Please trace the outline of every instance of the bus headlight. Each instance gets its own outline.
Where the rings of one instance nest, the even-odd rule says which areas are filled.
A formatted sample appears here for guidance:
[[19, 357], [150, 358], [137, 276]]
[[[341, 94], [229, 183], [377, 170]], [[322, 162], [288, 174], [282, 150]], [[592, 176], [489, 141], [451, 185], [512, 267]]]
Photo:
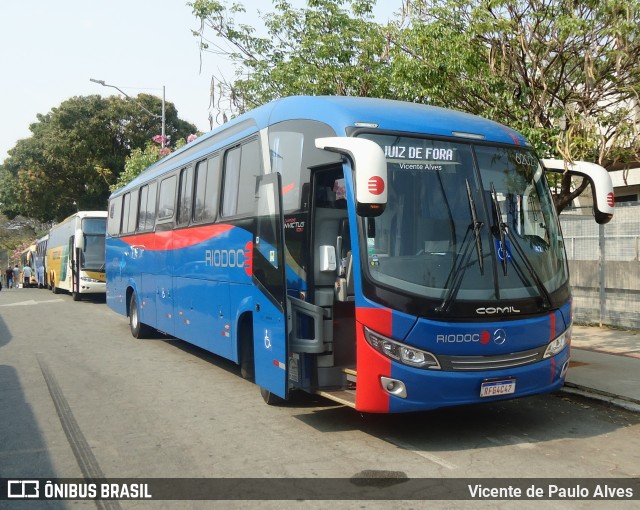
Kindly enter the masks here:
[[436, 357], [432, 354], [396, 341], [379, 334], [365, 327], [364, 330], [366, 340], [374, 349], [386, 356], [406, 365], [419, 368], [436, 369], [441, 369], [440, 365]]
[[572, 323], [566, 330], [553, 340], [549, 344], [545, 351], [543, 358], [548, 358], [556, 355], [564, 349], [569, 343], [571, 337], [572, 327]]
[[84, 276], [83, 275], [80, 279], [84, 282], [95, 283], [104, 283], [100, 281], [100, 280]]

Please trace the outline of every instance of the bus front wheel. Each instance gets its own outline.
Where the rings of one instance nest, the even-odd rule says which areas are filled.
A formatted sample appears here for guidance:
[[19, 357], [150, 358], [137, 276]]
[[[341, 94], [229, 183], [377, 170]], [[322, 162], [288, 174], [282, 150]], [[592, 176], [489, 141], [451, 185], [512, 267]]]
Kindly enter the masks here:
[[130, 323], [130, 327], [131, 333], [133, 337], [139, 339], [143, 339], [149, 337], [152, 329], [148, 326], [140, 322], [139, 308], [137, 302], [135, 293], [132, 293], [130, 301], [129, 315]]
[[276, 406], [281, 406], [286, 404], [286, 400], [283, 399], [275, 394], [264, 388], [260, 386], [260, 392], [262, 397], [264, 401], [267, 405]]

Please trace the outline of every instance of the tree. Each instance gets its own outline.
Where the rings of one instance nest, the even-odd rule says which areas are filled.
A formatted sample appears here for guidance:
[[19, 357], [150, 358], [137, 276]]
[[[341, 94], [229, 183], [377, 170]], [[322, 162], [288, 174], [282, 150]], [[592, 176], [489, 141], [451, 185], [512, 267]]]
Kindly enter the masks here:
[[[191, 4], [194, 14], [201, 22], [200, 30], [193, 33], [200, 38], [201, 50], [230, 58], [236, 65], [235, 81], [229, 82], [223, 77], [217, 77], [219, 97], [213, 101], [224, 113], [241, 113], [279, 97], [302, 94], [315, 95], [341, 95], [386, 96], [385, 76], [389, 74], [388, 64], [383, 57], [385, 42], [384, 35], [373, 21], [371, 11], [376, 0], [309, 0], [307, 9], [294, 9], [286, 0], [277, 0], [273, 2], [279, 12], [260, 16], [267, 32], [265, 36], [258, 36], [253, 26], [236, 23], [235, 17], [246, 11], [240, 3], [228, 7], [218, 0], [196, 0]], [[345, 8], [345, 4], [349, 6], [352, 14]], [[210, 29], [214, 37], [207, 35]]]
[[[124, 186], [131, 181], [146, 169], [171, 152], [168, 147], [161, 147], [164, 140], [161, 135], [157, 135], [152, 138], [153, 143], [148, 142], [144, 149], [138, 148], [133, 149], [130, 155], [126, 158], [124, 170], [118, 177], [117, 181], [110, 186], [110, 190], [114, 191]], [[191, 134], [185, 139], [180, 139], [176, 142], [175, 147], [177, 149], [198, 138], [196, 134]]]
[[[60, 220], [79, 209], [105, 209], [110, 187], [124, 169], [125, 158], [137, 147], [144, 147], [147, 141], [160, 130], [160, 122], [134, 102], [114, 96], [104, 98], [94, 95], [86, 97], [75, 97], [65, 101], [48, 113], [37, 117], [38, 121], [30, 126], [32, 137], [19, 141], [9, 152], [9, 156], [0, 170], [0, 200], [4, 212], [10, 216], [20, 214], [45, 221]], [[196, 131], [195, 126], [179, 119], [174, 106], [170, 102], [166, 109], [167, 132], [177, 139]], [[160, 111], [160, 99], [142, 93], [136, 99], [151, 111]]]
[[[637, 108], [640, 91], [640, 0], [624, 0], [402, 0], [402, 11], [386, 26], [373, 22], [371, 12], [375, 0], [309, 0], [307, 9], [295, 10], [284, 0], [273, 2], [278, 13], [262, 16], [268, 35], [258, 38], [250, 25], [237, 25], [234, 18], [245, 10], [240, 4], [228, 7], [216, 0], [197, 0], [191, 5], [202, 26], [197, 33], [202, 49], [229, 57], [236, 65], [235, 82], [219, 81], [217, 104], [225, 102], [226, 109], [237, 113], [284, 95], [310, 94], [370, 95], [438, 105], [480, 115], [513, 127], [527, 136], [541, 156], [597, 162], [609, 170], [629, 168], [640, 161]], [[586, 181], [573, 191], [568, 173], [562, 177], [560, 191], [554, 198], [559, 212], [586, 188]], [[351, 5], [351, 14], [342, 6]]]
[[[394, 86], [400, 97], [459, 109], [500, 121], [524, 133], [543, 157], [560, 157], [568, 161], [585, 160], [596, 162], [610, 170], [626, 168], [640, 161], [637, 114], [635, 110], [640, 92], [640, 71], [637, 64], [640, 57], [640, 1], [616, 0], [576, 2], [571, 0], [405, 0], [405, 21], [396, 23], [393, 36]], [[562, 190], [554, 199], [559, 212], [587, 187], [585, 181], [575, 190], [570, 189], [570, 176], [566, 173], [562, 179]], [[413, 89], [406, 86], [407, 82], [415, 83]]]

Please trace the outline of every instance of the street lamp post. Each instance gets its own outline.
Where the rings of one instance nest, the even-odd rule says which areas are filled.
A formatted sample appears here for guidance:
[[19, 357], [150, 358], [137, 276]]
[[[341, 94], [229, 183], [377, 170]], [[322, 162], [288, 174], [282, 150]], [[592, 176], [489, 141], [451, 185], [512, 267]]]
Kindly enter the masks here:
[[124, 95], [124, 96], [133, 101], [142, 109], [154, 117], [161, 119], [162, 123], [162, 127], [161, 132], [162, 138], [161, 147], [164, 148], [165, 146], [165, 87], [163, 84], [162, 91], [162, 114], [158, 115], [150, 111], [141, 104], [118, 87], [114, 85], [108, 84], [103, 80], [99, 80], [91, 78], [90, 79], [91, 82], [97, 83], [103, 86], [108, 87], [114, 88]]

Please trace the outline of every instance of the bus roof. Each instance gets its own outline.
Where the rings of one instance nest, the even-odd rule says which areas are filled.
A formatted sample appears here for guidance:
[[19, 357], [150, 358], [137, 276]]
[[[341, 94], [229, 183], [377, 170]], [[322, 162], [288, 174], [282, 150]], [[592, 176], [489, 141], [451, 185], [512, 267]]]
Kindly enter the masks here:
[[107, 218], [107, 211], [79, 211], [74, 213], [67, 217], [63, 220], [52, 226], [52, 229], [69, 221], [76, 217], [81, 219], [94, 217], [95, 218]]
[[145, 181], [190, 161], [204, 156], [216, 148], [247, 136], [271, 125], [288, 120], [313, 120], [327, 124], [340, 136], [347, 136], [347, 129], [365, 126], [375, 126], [374, 130], [393, 131], [440, 136], [458, 136], [462, 138], [477, 138], [485, 141], [529, 147], [529, 143], [523, 135], [497, 122], [459, 111], [421, 104], [385, 99], [339, 96], [293, 96], [275, 100], [237, 117], [202, 136], [154, 164], [130, 183], [113, 193], [116, 195]]

